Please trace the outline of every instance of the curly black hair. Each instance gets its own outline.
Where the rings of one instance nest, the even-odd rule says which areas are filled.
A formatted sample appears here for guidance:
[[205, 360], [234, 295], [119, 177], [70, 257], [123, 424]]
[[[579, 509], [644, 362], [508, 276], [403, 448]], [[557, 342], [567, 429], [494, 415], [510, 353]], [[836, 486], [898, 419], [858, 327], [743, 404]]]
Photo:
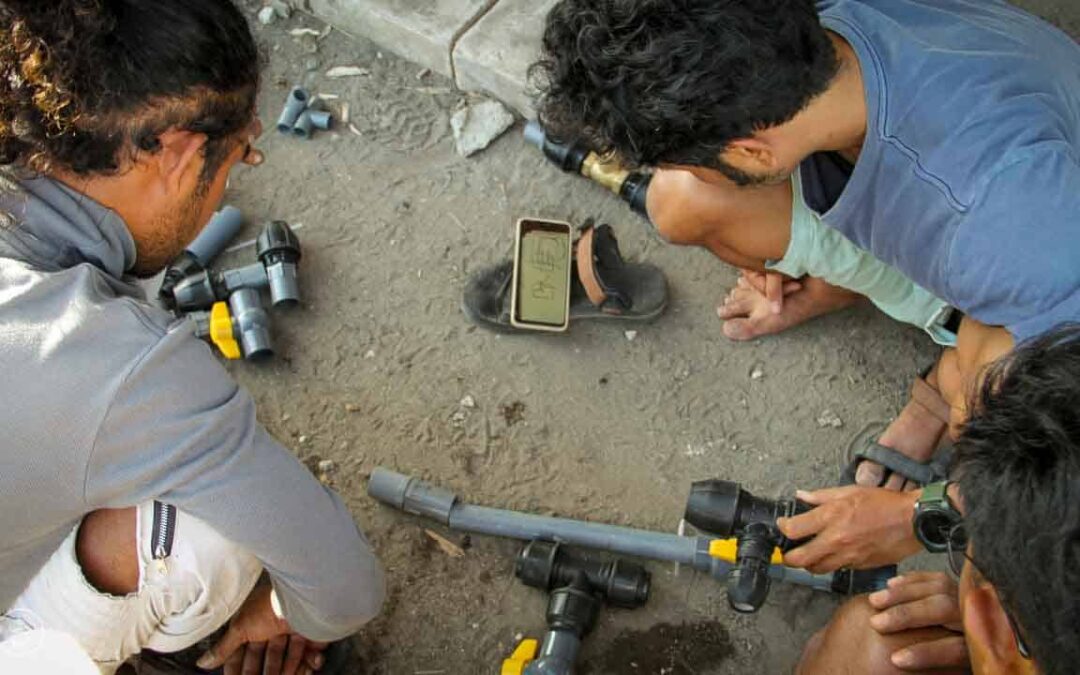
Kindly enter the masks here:
[[538, 107], [541, 122], [552, 136], [565, 140], [585, 140], [600, 152], [615, 152], [630, 165], [667, 163], [722, 168], [717, 158], [732, 140], [749, 137], [757, 130], [786, 123], [828, 87], [840, 68], [837, 53], [817, 14], [813, 0], [561, 0], [548, 15], [541, 58], [529, 73], [539, 93]]
[[954, 469], [963, 501], [965, 527], [972, 543], [972, 559], [980, 574], [992, 583], [1018, 623], [1038, 665], [1045, 675], [1072, 675], [1080, 662], [1080, 517], [1080, 326], [1071, 324], [1018, 347], [1014, 353], [989, 368], [984, 382], [970, 408], [972, 413], [957, 442]]
[[80, 175], [116, 173], [137, 152], [156, 152], [160, 134], [173, 127], [207, 135], [205, 175], [214, 173], [228, 152], [225, 141], [245, 129], [253, 119], [259, 79], [259, 54], [245, 18], [231, 0], [0, 0], [0, 164], [45, 172], [57, 167]]

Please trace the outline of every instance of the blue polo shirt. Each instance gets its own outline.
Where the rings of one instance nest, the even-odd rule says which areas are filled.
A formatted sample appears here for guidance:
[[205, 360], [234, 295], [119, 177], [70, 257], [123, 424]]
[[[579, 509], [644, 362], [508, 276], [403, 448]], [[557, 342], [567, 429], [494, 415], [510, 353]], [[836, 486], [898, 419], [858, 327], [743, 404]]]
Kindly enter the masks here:
[[1080, 320], [1080, 46], [1060, 30], [1000, 0], [818, 0], [823, 25], [849, 41], [861, 64], [868, 107], [867, 135], [858, 161], [853, 168], [831, 153], [814, 155], [800, 166], [807, 202], [829, 225], [959, 309], [985, 324], [1005, 326], [1019, 343], [1061, 323]]

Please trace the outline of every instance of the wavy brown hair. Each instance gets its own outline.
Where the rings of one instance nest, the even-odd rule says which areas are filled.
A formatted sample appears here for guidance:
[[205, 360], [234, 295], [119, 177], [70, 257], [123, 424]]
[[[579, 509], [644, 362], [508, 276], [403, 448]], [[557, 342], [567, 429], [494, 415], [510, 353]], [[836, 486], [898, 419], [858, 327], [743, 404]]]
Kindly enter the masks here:
[[255, 98], [259, 82], [259, 56], [247, 22], [231, 0], [0, 0], [0, 164], [19, 166], [39, 173], [59, 168], [81, 175], [119, 172], [137, 152], [156, 152], [160, 134], [173, 127], [207, 135], [207, 173], [214, 173], [229, 150], [225, 141], [248, 127], [255, 113]]

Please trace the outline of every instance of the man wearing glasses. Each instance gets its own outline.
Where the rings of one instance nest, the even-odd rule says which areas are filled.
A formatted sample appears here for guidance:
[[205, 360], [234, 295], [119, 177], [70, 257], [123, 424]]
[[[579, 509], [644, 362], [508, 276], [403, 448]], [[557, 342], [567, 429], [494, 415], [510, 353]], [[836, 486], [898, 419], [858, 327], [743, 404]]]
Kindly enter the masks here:
[[[48, 635], [68, 636], [108, 675], [144, 650], [139, 675], [197, 673], [196, 665], [228, 674], [301, 675], [330, 670], [327, 643], [350, 636], [378, 613], [384, 596], [382, 569], [347, 508], [259, 425], [251, 397], [237, 386], [189, 324], [149, 304], [134, 279], [153, 277], [185, 248], [220, 206], [231, 168], [262, 161], [252, 144], [261, 131], [254, 107], [259, 84], [258, 51], [245, 18], [231, 0], [6, 0], [0, 4], [0, 366], [0, 401], [0, 671], [23, 673], [62, 672], [32, 660], [56, 657]], [[171, 656], [208, 637], [228, 621], [230, 630], [200, 659]]]
[[798, 674], [857, 675], [929, 671], [1005, 675], [1072, 675], [1080, 663], [1080, 417], [1076, 405], [1080, 395], [1080, 327], [1068, 326], [1021, 346], [1013, 354], [990, 367], [971, 406], [972, 413], [956, 444], [955, 483], [926, 487], [914, 520], [919, 538], [930, 551], [946, 553], [953, 574], [912, 573], [894, 579], [888, 589], [849, 602], [807, 646]]

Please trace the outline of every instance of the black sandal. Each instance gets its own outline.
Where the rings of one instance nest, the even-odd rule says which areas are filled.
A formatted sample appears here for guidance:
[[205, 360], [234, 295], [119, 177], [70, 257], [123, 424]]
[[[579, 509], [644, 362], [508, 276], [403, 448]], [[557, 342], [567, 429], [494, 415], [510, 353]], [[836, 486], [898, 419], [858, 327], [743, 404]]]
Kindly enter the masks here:
[[[572, 270], [569, 321], [598, 320], [619, 320], [629, 322], [647, 322], [657, 319], [665, 310], [668, 303], [667, 279], [660, 269], [647, 263], [629, 263], [623, 259], [611, 227], [607, 225], [594, 226], [591, 221], [587, 221], [574, 248], [575, 265]], [[489, 330], [505, 333], [528, 333], [532, 331], [515, 327], [510, 322], [511, 290], [514, 261], [509, 260], [480, 271], [470, 279], [465, 289], [462, 309], [470, 321]]]
[[[841, 485], [855, 484], [855, 477], [860, 464], [864, 461], [870, 461], [882, 465], [886, 470], [878, 487], [884, 486], [893, 474], [897, 474], [909, 481], [920, 486], [946, 479], [952, 456], [951, 444], [939, 445], [928, 462], [919, 462], [894, 449], [882, 445], [873, 439], [862, 440], [859, 450], [849, 451], [849, 457], [841, 476]], [[912, 384], [910, 401], [922, 407], [941, 423], [939, 437], [948, 431], [950, 411], [949, 405], [935, 388], [926, 381], [926, 372]], [[860, 446], [857, 437], [852, 446]]]

